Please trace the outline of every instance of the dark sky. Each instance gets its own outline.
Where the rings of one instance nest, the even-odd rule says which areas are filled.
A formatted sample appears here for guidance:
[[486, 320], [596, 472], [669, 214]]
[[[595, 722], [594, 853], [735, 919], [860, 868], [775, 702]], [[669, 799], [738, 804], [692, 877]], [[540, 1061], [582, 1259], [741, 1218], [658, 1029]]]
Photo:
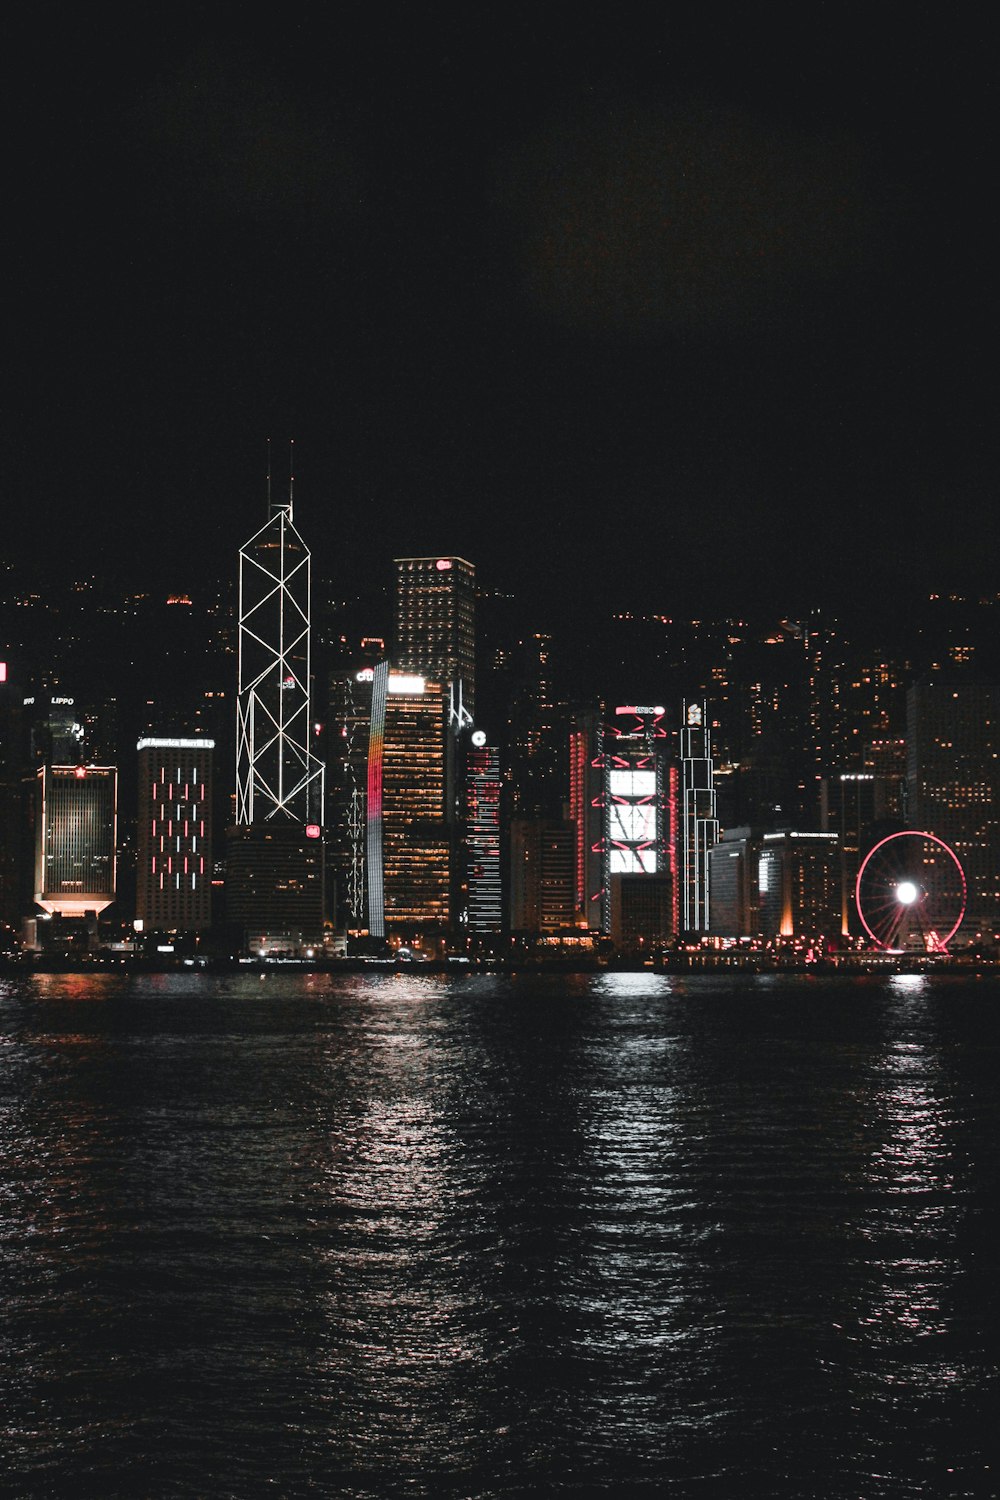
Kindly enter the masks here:
[[525, 596], [671, 611], [788, 594], [790, 604], [851, 600], [915, 579], [946, 587], [994, 582], [996, 62], [985, 6], [799, 6], [290, 6], [251, 20], [246, 7], [31, 7], [9, 46], [13, 111], [9, 232], [14, 402], [6, 456], [14, 557], [37, 556], [37, 536], [80, 571], [117, 568], [191, 588], [231, 566], [236, 547], [264, 518], [267, 437], [283, 489], [289, 436], [296, 439], [296, 518], [322, 570], [344, 580], [383, 577], [393, 554], [456, 551], [477, 563], [482, 581]]

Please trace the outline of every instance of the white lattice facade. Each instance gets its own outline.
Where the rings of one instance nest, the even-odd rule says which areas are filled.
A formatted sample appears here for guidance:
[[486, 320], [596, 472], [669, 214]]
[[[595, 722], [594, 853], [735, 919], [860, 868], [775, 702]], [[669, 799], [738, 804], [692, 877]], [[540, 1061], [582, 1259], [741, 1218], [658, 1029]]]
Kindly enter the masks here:
[[237, 789], [236, 826], [274, 822], [323, 823], [323, 765], [309, 750], [312, 732], [310, 638], [310, 553], [293, 525], [291, 503], [273, 508], [268, 522], [240, 549], [239, 654], [236, 778]]

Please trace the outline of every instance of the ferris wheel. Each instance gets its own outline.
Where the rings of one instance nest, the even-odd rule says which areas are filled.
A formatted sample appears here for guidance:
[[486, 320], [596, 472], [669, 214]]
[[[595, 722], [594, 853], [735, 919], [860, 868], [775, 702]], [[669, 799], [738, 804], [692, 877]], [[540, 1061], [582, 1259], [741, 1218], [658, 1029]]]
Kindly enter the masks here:
[[863, 927], [878, 947], [893, 952], [916, 951], [945, 953], [965, 914], [967, 889], [964, 871], [955, 851], [935, 834], [907, 829], [890, 835], [874, 845], [860, 866], [856, 884], [856, 905]]

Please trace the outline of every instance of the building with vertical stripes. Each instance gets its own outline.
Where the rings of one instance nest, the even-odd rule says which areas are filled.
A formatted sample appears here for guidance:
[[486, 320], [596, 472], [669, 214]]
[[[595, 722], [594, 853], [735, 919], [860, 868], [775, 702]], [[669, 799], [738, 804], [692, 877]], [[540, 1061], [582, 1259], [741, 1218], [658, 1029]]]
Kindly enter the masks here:
[[117, 768], [105, 766], [71, 766], [43, 764], [36, 773], [34, 901], [48, 913], [66, 917], [79, 917], [102, 911], [114, 901], [116, 890], [117, 802]]
[[469, 935], [498, 933], [502, 925], [501, 853], [501, 806], [502, 784], [499, 747], [488, 744], [484, 731], [474, 731], [466, 753], [464, 769], [465, 909]]
[[148, 929], [176, 932], [200, 931], [211, 925], [212, 836], [211, 816], [213, 740], [204, 738], [143, 738], [138, 741], [137, 849], [138, 857], [136, 915]]

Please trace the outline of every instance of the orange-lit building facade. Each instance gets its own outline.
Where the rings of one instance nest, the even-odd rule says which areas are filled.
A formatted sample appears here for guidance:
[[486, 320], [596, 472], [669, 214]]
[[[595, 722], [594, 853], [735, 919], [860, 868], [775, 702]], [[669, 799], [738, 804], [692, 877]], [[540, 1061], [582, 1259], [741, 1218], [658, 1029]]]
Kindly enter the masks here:
[[447, 819], [445, 762], [446, 748], [446, 705], [441, 685], [414, 675], [389, 673], [382, 746], [371, 746], [381, 754], [380, 809], [369, 791], [367, 814], [369, 825], [377, 815], [381, 816], [384, 917], [386, 933], [415, 936], [429, 927], [446, 927], [450, 920], [451, 834]]

